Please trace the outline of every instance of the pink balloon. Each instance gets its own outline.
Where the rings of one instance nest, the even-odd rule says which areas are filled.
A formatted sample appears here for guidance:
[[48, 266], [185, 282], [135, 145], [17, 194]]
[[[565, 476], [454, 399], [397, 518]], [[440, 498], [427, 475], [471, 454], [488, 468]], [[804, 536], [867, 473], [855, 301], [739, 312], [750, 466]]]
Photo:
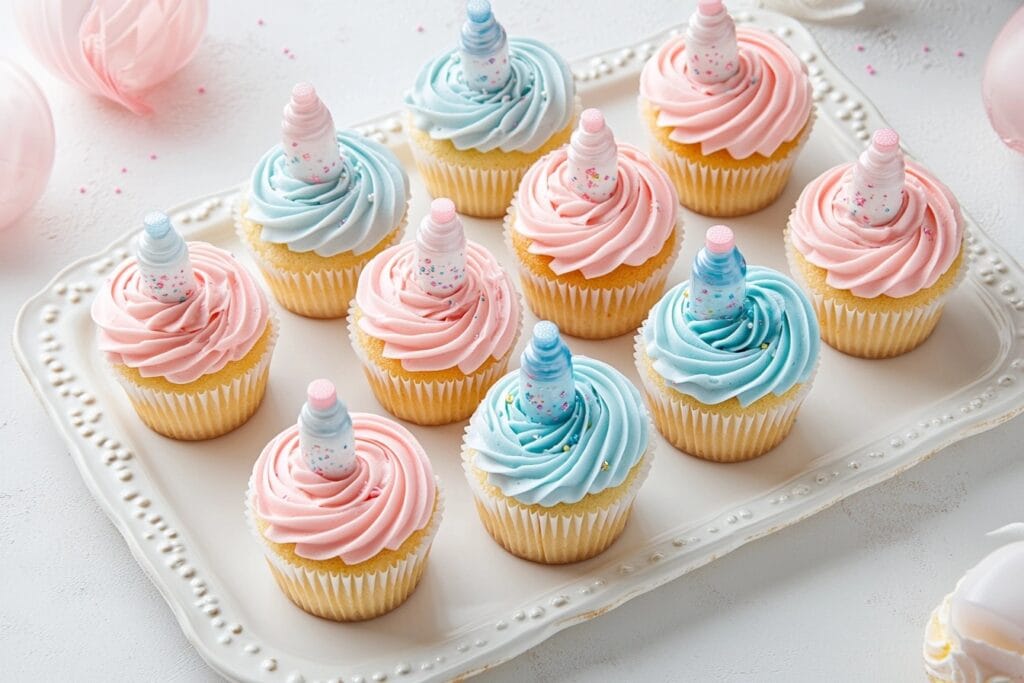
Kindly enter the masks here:
[[30, 75], [11, 61], [0, 59], [0, 128], [5, 139], [0, 147], [0, 229], [4, 229], [22, 217], [41, 195], [47, 184], [54, 160], [54, 130], [52, 116], [46, 99]]
[[176, 72], [192, 58], [205, 31], [208, 9], [207, 0], [14, 0], [15, 13], [22, 35], [39, 60], [60, 78], [87, 91], [104, 96], [139, 114], [151, 113], [151, 109], [141, 95]]
[[1020, 153], [1024, 153], [1024, 7], [1020, 7], [997, 36], [986, 61], [982, 88], [983, 100], [992, 125], [1004, 143]]

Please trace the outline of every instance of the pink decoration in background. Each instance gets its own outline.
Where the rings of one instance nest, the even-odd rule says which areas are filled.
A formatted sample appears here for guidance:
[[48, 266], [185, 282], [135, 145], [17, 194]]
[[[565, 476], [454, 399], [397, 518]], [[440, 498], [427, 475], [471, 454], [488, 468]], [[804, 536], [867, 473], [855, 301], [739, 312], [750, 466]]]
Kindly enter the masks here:
[[46, 99], [30, 75], [13, 62], [0, 59], [0, 128], [4, 133], [4, 144], [0, 146], [0, 229], [6, 228], [22, 217], [41, 195], [47, 184], [54, 160], [54, 130], [52, 116]]
[[985, 65], [982, 89], [983, 101], [992, 125], [1003, 142], [1016, 151], [1024, 154], [1024, 80], [1021, 76], [1024, 71], [1024, 6], [1015, 12], [996, 38], [990, 51]]
[[208, 10], [207, 0], [14, 0], [15, 13], [22, 36], [37, 58], [55, 74], [68, 82], [89, 92], [107, 97], [137, 114], [148, 114], [153, 110], [143, 99], [144, 93], [182, 68], [194, 55], [205, 30]]

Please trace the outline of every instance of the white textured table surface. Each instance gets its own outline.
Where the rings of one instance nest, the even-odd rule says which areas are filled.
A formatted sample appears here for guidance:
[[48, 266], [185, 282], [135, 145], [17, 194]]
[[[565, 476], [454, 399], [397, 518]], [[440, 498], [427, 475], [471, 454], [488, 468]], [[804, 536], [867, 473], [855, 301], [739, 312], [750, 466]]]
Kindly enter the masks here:
[[[923, 680], [920, 652], [923, 624], [932, 608], [962, 573], [993, 547], [983, 532], [1024, 517], [1024, 420], [1017, 420], [943, 451], [929, 462], [789, 529], [761, 540], [589, 623], [565, 631], [479, 680], [908, 681]], [[36, 76], [52, 105], [58, 141], [56, 166], [47, 193], [24, 220], [0, 236], [0, 328], [8, 340], [18, 306], [70, 260], [94, 252], [137, 223], [141, 213], [225, 187], [245, 177], [258, 155], [274, 140], [284, 96], [295, 80], [314, 81], [342, 126], [395, 109], [420, 63], [455, 40], [461, 1], [396, 0], [362, 3], [215, 2], [207, 36], [195, 60], [152, 97], [158, 113], [145, 120], [57, 83], [28, 55], [14, 29], [10, 2], [0, 2], [0, 57], [13, 58]], [[182, 635], [166, 606], [90, 495], [8, 350], [0, 355], [0, 674], [3, 680], [217, 680]], [[1019, 3], [1012, 0], [869, 0], [866, 13], [838, 23], [809, 26], [827, 53], [880, 108], [911, 150], [951, 186], [968, 212], [1019, 260], [1024, 258], [1024, 160], [1001, 145], [987, 123], [979, 96], [982, 65], [991, 40]], [[637, 40], [688, 17], [689, 3], [663, 0], [548, 3], [537, 0], [499, 1], [496, 12], [512, 33], [543, 38], [571, 58]]]

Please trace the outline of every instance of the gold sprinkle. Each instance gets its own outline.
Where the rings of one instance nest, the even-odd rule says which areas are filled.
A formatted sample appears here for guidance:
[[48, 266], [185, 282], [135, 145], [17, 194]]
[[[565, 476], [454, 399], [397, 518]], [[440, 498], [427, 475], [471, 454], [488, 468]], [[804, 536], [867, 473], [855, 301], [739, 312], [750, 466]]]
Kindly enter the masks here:
[[601, 471], [606, 471], [608, 470], [610, 466], [608, 461], [606, 459], [604, 462], [603, 460], [601, 467]]
[[507, 404], [511, 404], [513, 403], [515, 399], [514, 394], [510, 393], [506, 395], [505, 399]]
[[570, 446], [568, 445], [563, 445], [563, 452], [567, 452], [570, 451]]
[[765, 342], [760, 345], [760, 349], [765, 350], [769, 348], [769, 344]]

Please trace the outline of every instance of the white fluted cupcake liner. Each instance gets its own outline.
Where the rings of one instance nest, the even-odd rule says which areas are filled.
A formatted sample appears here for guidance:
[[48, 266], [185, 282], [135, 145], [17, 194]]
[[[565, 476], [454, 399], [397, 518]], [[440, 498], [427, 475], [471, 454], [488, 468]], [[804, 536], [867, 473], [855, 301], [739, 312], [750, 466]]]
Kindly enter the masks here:
[[[516, 258], [524, 296], [534, 314], [540, 318], [554, 321], [563, 333], [586, 339], [608, 339], [635, 331], [664, 292], [668, 276], [677, 258], [683, 238], [682, 217], [677, 220], [672, 253], [665, 263], [644, 280], [631, 285], [616, 287], [589, 288], [558, 281], [553, 274], [549, 277], [535, 274]], [[512, 244], [513, 214], [511, 208], [505, 219], [504, 234], [507, 248], [516, 257], [516, 251]]]
[[278, 335], [278, 323], [272, 315], [267, 324], [272, 327], [267, 347], [256, 363], [244, 373], [218, 386], [203, 390], [164, 391], [137, 384], [115, 369], [115, 374], [140, 418], [151, 429], [165, 436], [180, 440], [205, 440], [226, 434], [244, 424], [258, 409], [265, 393], [271, 360]]
[[826, 293], [812, 288], [807, 282], [800, 264], [796, 261], [797, 255], [787, 227], [785, 235], [786, 255], [790, 271], [794, 279], [809, 296], [819, 322], [822, 340], [830, 346], [846, 354], [867, 359], [881, 359], [899, 356], [916, 348], [926, 341], [940, 320], [946, 302], [965, 276], [969, 266], [967, 256], [963, 256], [953, 283], [933, 299], [914, 307], [888, 311], [881, 308], [870, 310], [855, 310], [842, 301], [828, 297]]
[[718, 166], [704, 158], [691, 159], [680, 155], [650, 134], [651, 158], [667, 172], [676, 188], [682, 205], [700, 214], [713, 217], [737, 217], [755, 212], [772, 204], [784, 191], [799, 153], [806, 142], [815, 120], [814, 110], [797, 143], [786, 155], [776, 159], [765, 158], [765, 162], [755, 166], [736, 168]]
[[376, 398], [389, 413], [401, 419], [421, 425], [442, 425], [464, 420], [471, 416], [491, 386], [507, 372], [509, 360], [518, 340], [521, 329], [521, 321], [511, 344], [505, 355], [485, 369], [476, 371], [459, 379], [444, 381], [424, 381], [415, 378], [414, 374], [407, 377], [393, 374], [377, 365], [367, 354], [359, 340], [356, 319], [358, 310], [353, 302], [348, 321], [349, 335], [352, 346], [363, 368], [369, 384]]
[[426, 565], [430, 550], [444, 513], [444, 498], [440, 482], [435, 478], [437, 502], [423, 537], [409, 553], [382, 569], [360, 570], [358, 565], [352, 565], [344, 572], [326, 570], [322, 571], [297, 565], [277, 553], [257, 527], [251, 483], [246, 496], [246, 518], [250, 530], [260, 543], [267, 563], [280, 589], [292, 602], [305, 611], [316, 616], [342, 622], [362, 621], [380, 616], [395, 609], [408, 599], [419, 583]]
[[651, 381], [648, 372], [650, 361], [645, 351], [641, 329], [634, 341], [634, 360], [655, 425], [664, 438], [676, 448], [692, 456], [716, 462], [739, 462], [753, 459], [775, 448], [790, 432], [800, 408], [810, 389], [816, 370], [789, 398], [760, 410], [756, 403], [739, 413], [716, 410], [716, 406], [681, 400], [673, 396], [669, 387], [660, 387]]
[[549, 511], [539, 506], [524, 506], [505, 496], [495, 496], [483, 487], [472, 462], [473, 454], [467, 447], [463, 451], [463, 468], [482, 522], [492, 538], [509, 552], [521, 558], [544, 564], [563, 564], [581, 561], [596, 556], [608, 548], [621, 534], [628, 520], [638, 491], [648, 475], [653, 458], [653, 446], [649, 446], [647, 451], [633, 468], [640, 468], [633, 480], [622, 494], [594, 510], [586, 510], [587, 498], [580, 502], [581, 512], [561, 512]]

